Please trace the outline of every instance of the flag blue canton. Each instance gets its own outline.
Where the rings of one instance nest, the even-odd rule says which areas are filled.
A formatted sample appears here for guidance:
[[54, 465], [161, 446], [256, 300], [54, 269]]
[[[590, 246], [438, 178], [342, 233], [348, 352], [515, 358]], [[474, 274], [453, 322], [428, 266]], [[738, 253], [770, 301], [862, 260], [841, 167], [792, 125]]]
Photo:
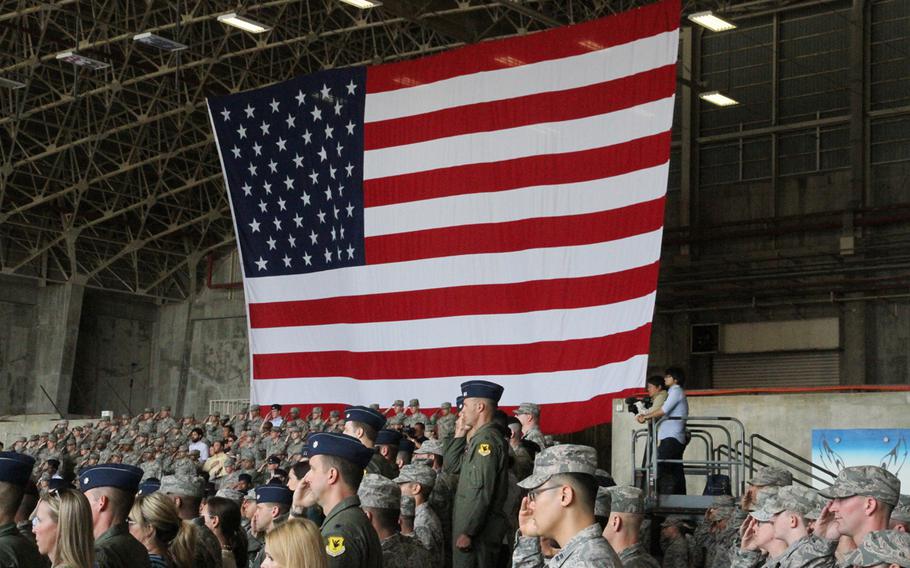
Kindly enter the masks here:
[[364, 105], [366, 72], [364, 68], [347, 68], [317, 73], [253, 91], [209, 99], [209, 110], [228, 187], [245, 278], [298, 274], [364, 264], [363, 195], [362, 186]]

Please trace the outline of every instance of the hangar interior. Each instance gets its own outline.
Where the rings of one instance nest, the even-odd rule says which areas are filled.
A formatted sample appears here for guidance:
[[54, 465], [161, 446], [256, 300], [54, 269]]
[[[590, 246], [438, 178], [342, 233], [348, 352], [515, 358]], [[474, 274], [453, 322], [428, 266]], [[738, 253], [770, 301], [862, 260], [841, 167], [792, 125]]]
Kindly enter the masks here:
[[[240, 13], [274, 27], [267, 34], [253, 35], [223, 25], [215, 16], [237, 8], [234, 3], [215, 0], [160, 2], [54, 0], [45, 2], [0, 1], [0, 383], [0, 414], [96, 415], [103, 410], [134, 414], [143, 406], [173, 405], [176, 414], [207, 414], [213, 400], [246, 401], [249, 393], [246, 324], [230, 213], [204, 97], [241, 91], [326, 68], [387, 62], [592, 19], [647, 3], [630, 0], [386, 0], [380, 8], [360, 11], [333, 0], [245, 2]], [[683, 3], [685, 14], [711, 9], [736, 23], [734, 31], [712, 32], [683, 20], [663, 250], [650, 360], [655, 371], [673, 365], [687, 369], [691, 388], [910, 384], [910, 3], [903, 0], [691, 0]], [[135, 35], [147, 31], [181, 42], [187, 49], [171, 51], [133, 41]], [[698, 95], [716, 89], [740, 103], [723, 109], [700, 99]], [[71, 50], [98, 63], [81, 67], [57, 56]]]

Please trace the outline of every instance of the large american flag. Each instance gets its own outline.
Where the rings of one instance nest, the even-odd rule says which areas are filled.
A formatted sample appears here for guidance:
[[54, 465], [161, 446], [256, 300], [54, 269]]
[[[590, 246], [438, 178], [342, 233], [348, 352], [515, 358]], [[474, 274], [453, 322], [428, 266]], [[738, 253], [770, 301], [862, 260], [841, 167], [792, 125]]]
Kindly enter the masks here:
[[604, 19], [507, 40], [479, 44], [417, 60], [371, 67], [328, 70], [249, 92], [209, 99], [208, 103], [233, 212], [244, 277], [254, 402], [328, 407], [417, 398], [429, 409], [458, 396], [460, 382], [477, 377], [504, 385], [503, 407], [529, 401], [543, 404], [543, 429], [565, 433], [610, 420], [610, 400], [620, 392], [644, 385], [657, 279], [674, 99], [680, 3], [671, 0]]

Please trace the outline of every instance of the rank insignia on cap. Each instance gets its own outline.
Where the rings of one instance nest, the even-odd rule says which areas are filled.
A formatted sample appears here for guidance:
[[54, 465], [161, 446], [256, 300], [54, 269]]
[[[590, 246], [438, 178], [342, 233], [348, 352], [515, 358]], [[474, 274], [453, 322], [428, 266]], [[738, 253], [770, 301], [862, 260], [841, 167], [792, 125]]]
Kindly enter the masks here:
[[485, 443], [479, 445], [478, 450], [478, 454], [485, 457], [490, 455], [491, 451], [491, 448], [489, 444]]
[[331, 557], [337, 557], [345, 552], [344, 537], [338, 536], [330, 536], [327, 538], [326, 553]]

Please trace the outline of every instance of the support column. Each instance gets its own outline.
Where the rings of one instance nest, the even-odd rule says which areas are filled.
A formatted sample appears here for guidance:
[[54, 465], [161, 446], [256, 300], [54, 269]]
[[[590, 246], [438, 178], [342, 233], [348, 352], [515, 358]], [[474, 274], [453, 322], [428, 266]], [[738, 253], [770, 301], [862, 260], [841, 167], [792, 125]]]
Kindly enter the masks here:
[[37, 334], [37, 349], [35, 361], [36, 386], [31, 395], [26, 411], [30, 413], [60, 413], [64, 415], [68, 412], [72, 385], [73, 371], [84, 292], [84, 283], [80, 280], [73, 280], [65, 284], [47, 286], [39, 290], [37, 310], [38, 319]]

